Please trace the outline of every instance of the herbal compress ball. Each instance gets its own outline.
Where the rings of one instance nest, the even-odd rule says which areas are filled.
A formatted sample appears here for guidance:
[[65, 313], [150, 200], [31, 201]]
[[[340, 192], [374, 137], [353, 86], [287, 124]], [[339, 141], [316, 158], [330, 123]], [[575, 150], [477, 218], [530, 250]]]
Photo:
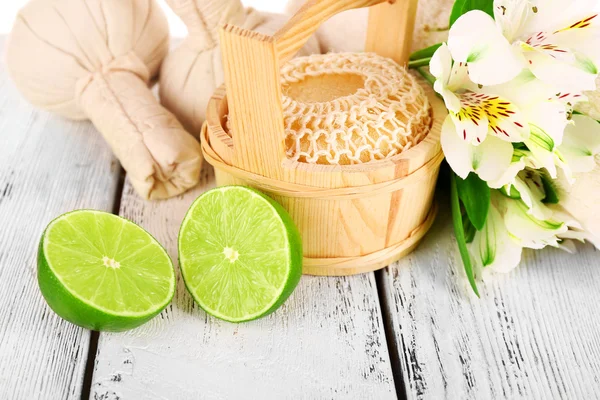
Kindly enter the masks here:
[[152, 199], [166, 198], [177, 195], [194, 186], [199, 180], [202, 159], [200, 147], [196, 140], [186, 132], [174, 116], [159, 104], [149, 87], [158, 74], [160, 66], [169, 49], [169, 32], [166, 18], [158, 4], [152, 0], [31, 0], [18, 14], [7, 45], [7, 68], [15, 84], [24, 97], [34, 105], [73, 119], [90, 119], [102, 134], [127, 172], [129, 180], [141, 196]]
[[392, 60], [370, 53], [331, 53], [293, 59], [282, 68], [283, 103], [287, 156], [295, 161], [318, 164], [343, 165], [359, 164], [392, 157], [416, 145], [425, 138], [430, 129], [432, 121], [430, 104], [422, 88], [410, 74]]
[[[223, 70], [219, 42], [219, 30], [225, 23], [262, 33], [271, 34], [277, 31], [286, 21], [286, 17], [282, 15], [263, 13], [250, 8], [244, 8], [240, 0], [166, 0], [167, 3], [188, 27], [188, 35], [176, 49], [167, 55], [161, 69], [160, 80], [160, 98], [163, 105], [177, 116], [187, 130], [194, 136], [198, 136], [206, 117], [206, 111], [209, 100], [215, 91], [224, 81]], [[301, 51], [305, 55], [319, 51], [318, 41], [312, 37]]]

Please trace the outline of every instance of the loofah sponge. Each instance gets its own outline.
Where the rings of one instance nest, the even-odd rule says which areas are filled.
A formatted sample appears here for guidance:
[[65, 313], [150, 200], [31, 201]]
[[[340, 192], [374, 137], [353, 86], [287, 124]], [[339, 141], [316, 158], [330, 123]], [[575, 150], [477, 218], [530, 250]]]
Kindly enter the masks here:
[[430, 104], [422, 88], [408, 72], [393, 61], [372, 53], [330, 53], [293, 59], [282, 68], [283, 103], [287, 156], [293, 160], [306, 163], [351, 165], [389, 158], [409, 149], [423, 140], [429, 131], [432, 121]]

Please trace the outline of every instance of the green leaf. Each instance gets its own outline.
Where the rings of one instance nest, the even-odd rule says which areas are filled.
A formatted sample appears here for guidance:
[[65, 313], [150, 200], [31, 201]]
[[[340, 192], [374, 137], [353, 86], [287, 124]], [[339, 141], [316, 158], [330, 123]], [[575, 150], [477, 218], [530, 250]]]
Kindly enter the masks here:
[[458, 195], [464, 206], [470, 221], [477, 230], [482, 230], [486, 221], [489, 210], [491, 198], [490, 189], [485, 181], [481, 180], [476, 174], [470, 173], [465, 180], [461, 179], [460, 177], [456, 177], [456, 183]]
[[463, 229], [465, 233], [465, 239], [466, 243], [472, 243], [476, 234], [477, 230], [473, 225], [467, 216], [463, 213], [462, 218], [463, 225]]
[[425, 59], [430, 59], [434, 54], [442, 45], [442, 43], [439, 43], [421, 50], [415, 52], [411, 55], [410, 56], [409, 61], [415, 61]]
[[456, 0], [453, 7], [450, 17], [450, 26], [452, 26], [461, 16], [470, 11], [475, 10], [480, 10], [485, 12], [493, 18], [494, 17], [493, 8], [493, 0]]
[[545, 198], [541, 202], [548, 204], [559, 204], [559, 198], [558, 193], [550, 177], [542, 173], [541, 178], [542, 182], [545, 193]]
[[460, 254], [462, 259], [466, 274], [472, 289], [477, 296], [480, 297], [475, 280], [470, 255], [467, 248], [464, 229], [463, 226], [461, 210], [457, 187], [457, 178], [455, 174], [451, 172], [451, 202], [452, 216], [455, 234]]

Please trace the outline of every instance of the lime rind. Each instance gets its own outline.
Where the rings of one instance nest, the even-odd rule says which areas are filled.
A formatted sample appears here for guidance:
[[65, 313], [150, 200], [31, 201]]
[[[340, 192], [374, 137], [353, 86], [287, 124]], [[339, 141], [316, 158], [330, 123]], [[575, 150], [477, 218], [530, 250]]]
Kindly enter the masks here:
[[[119, 331], [132, 328], [150, 319], [162, 311], [170, 302], [174, 296], [176, 284], [175, 275], [172, 261], [163, 247], [150, 234], [134, 223], [126, 219], [116, 215], [94, 210], [77, 210], [59, 216], [50, 223], [44, 232], [41, 239], [38, 254], [38, 281], [43, 295], [50, 306], [57, 314], [71, 322], [90, 329]], [[72, 276], [63, 276], [65, 271], [57, 271], [55, 264], [60, 261], [49, 255], [55, 251], [50, 248], [62, 245], [52, 242], [52, 233], [57, 224], [68, 221], [83, 214], [88, 214], [96, 216], [109, 216], [109, 218], [117, 218], [122, 222], [121, 227], [130, 227], [133, 231], [135, 236], [146, 236], [147, 243], [157, 249], [161, 255], [162, 261], [167, 263], [168, 279], [163, 280], [168, 289], [165, 295], [158, 301], [151, 301], [146, 298], [146, 304], [143, 309], [137, 311], [117, 310], [105, 307], [87, 296], [83, 296], [76, 288], [81, 281], [71, 281]], [[75, 247], [83, 244], [86, 250], [62, 246], [60, 252], [64, 254], [69, 253], [84, 262], [87, 257], [89, 263], [93, 259], [97, 260], [103, 251], [94, 251], [95, 244], [79, 232], [74, 241], [68, 244]], [[103, 241], [104, 251], [109, 251], [105, 246], [119, 246], [114, 241]], [[123, 269], [119, 274], [120, 278], [129, 273]], [[118, 282], [118, 277], [112, 277]], [[76, 232], [78, 227], [73, 227]], [[115, 295], [111, 292], [107, 295]]]
[[[178, 241], [180, 267], [185, 285], [197, 304], [210, 315], [231, 322], [244, 322], [259, 318], [276, 310], [289, 296], [297, 285], [301, 277], [302, 247], [299, 232], [283, 207], [267, 196], [253, 189], [239, 186], [225, 186], [206, 192], [194, 201], [183, 220], [180, 230]], [[220, 223], [229, 228], [227, 232], [228, 237], [224, 237], [224, 232], [210, 230], [216, 236], [211, 239], [216, 249], [226, 247], [226, 243], [235, 242], [240, 246], [239, 253], [248, 256], [260, 256], [263, 252], [248, 251], [255, 241], [262, 246], [267, 245], [274, 246], [263, 254], [272, 257], [280, 252], [284, 257], [280, 259], [287, 268], [279, 272], [286, 279], [279, 279], [280, 283], [276, 287], [263, 281], [260, 285], [249, 281], [245, 283], [249, 291], [271, 287], [271, 293], [267, 294], [272, 298], [269, 302], [261, 303], [261, 307], [253, 312], [234, 317], [222, 313], [199, 295], [198, 290], [202, 281], [194, 285], [190, 263], [204, 262], [213, 265], [211, 270], [226, 268], [228, 262], [219, 251], [212, 253], [193, 256], [185, 255], [186, 247], [183, 242], [186, 230], [206, 216], [210, 221], [203, 221], [204, 227], [210, 227]], [[256, 210], [252, 212], [235, 208], [235, 204], [227, 204], [221, 205], [229, 211], [220, 215], [213, 214], [208, 210], [199, 210], [208, 196], [213, 196], [217, 193], [223, 194], [221, 201], [228, 201], [227, 191], [238, 191], [239, 196], [248, 195], [260, 205], [260, 211]], [[239, 237], [243, 229], [248, 230], [251, 220], [256, 220], [258, 226], [264, 220], [279, 221], [283, 227], [279, 248], [272, 240], [267, 243], [258, 243], [261, 239], [252, 235], [245, 238]], [[242, 278], [244, 274], [222, 274], [215, 277], [215, 285], [219, 284], [218, 279], [224, 277], [232, 279], [235, 277]], [[250, 272], [249, 267], [241, 260], [237, 260], [233, 268], [246, 268], [246, 272]], [[219, 217], [227, 218], [227, 221], [210, 220]], [[202, 271], [202, 275], [210, 275], [210, 271]], [[265, 278], [259, 274], [254, 274], [255, 278]]]

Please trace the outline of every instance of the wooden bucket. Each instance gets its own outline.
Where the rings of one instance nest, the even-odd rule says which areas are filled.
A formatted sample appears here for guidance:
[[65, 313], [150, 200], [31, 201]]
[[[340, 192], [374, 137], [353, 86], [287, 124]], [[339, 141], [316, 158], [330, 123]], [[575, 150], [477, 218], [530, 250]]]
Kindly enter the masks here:
[[[366, 50], [388, 57], [404, 65], [407, 61], [418, 0], [397, 0], [392, 4], [377, 0], [309, 0], [275, 36], [267, 36], [230, 25], [224, 26], [220, 32], [227, 96], [223, 87], [217, 90], [209, 103], [206, 122], [202, 131], [202, 147], [206, 160], [214, 166], [218, 185], [245, 185], [259, 189], [278, 201], [291, 215], [302, 235], [304, 250], [304, 273], [314, 275], [348, 275], [372, 271], [383, 267], [412, 251], [431, 226], [436, 214], [436, 208], [432, 201], [440, 164], [443, 158], [440, 143], [441, 126], [447, 114], [446, 108], [427, 85], [426, 92], [433, 106], [433, 125], [427, 137], [416, 146], [392, 158], [358, 165], [318, 165], [295, 162], [285, 156], [280, 66], [291, 58], [322, 23], [333, 15], [348, 9], [371, 6]], [[232, 133], [224, 129], [227, 115]]]

